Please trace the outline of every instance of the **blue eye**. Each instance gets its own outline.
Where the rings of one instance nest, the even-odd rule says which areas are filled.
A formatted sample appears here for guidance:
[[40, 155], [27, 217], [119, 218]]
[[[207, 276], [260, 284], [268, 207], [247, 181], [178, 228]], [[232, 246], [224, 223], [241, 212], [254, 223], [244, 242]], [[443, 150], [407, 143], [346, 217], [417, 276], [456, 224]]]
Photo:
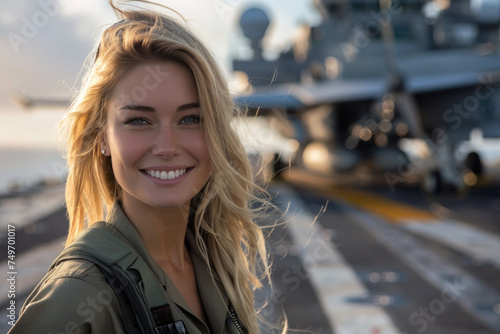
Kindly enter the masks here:
[[129, 119], [128, 119], [123, 123], [125, 124], [134, 125], [132, 126], [137, 126], [149, 124], [149, 123], [146, 119], [142, 118], [134, 117]]
[[196, 115], [188, 115], [190, 116], [185, 116], [181, 121], [181, 123], [188, 124], [197, 124], [201, 121], [200, 116]]

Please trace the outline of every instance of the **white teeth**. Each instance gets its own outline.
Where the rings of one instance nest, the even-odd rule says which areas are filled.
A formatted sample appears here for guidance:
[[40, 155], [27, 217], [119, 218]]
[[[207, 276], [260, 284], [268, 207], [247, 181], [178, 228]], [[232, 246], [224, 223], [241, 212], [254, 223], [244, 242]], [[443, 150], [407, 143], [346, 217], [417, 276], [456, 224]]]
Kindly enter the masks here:
[[171, 180], [183, 175], [186, 173], [186, 169], [178, 169], [180, 170], [170, 171], [166, 172], [168, 171], [149, 170], [145, 170], [146, 174], [147, 174], [153, 177], [164, 180]]

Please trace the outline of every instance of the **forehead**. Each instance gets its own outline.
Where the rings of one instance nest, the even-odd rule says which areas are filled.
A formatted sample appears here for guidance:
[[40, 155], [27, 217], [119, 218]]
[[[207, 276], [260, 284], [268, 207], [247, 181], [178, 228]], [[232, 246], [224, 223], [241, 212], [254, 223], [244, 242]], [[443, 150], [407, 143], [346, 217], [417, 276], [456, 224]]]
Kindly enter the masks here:
[[154, 107], [167, 106], [177, 107], [186, 103], [198, 102], [198, 94], [195, 80], [191, 70], [184, 64], [174, 61], [161, 61], [153, 62], [141, 63], [127, 71], [114, 88], [110, 99], [111, 105], [124, 104], [148, 104]]

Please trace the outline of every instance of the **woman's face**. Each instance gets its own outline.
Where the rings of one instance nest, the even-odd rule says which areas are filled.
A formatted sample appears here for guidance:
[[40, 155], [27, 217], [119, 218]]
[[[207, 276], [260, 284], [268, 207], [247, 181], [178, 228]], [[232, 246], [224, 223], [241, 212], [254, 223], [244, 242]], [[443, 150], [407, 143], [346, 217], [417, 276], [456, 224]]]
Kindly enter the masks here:
[[186, 205], [205, 185], [211, 174], [212, 168], [205, 138], [201, 123], [200, 106], [195, 80], [189, 68], [180, 63], [172, 61], [163, 61], [155, 63], [145, 63], [131, 69], [116, 86], [108, 103], [107, 127], [103, 137], [102, 147], [111, 158], [115, 178], [122, 189], [121, 198], [124, 204], [143, 205], [158, 208], [171, 208]]

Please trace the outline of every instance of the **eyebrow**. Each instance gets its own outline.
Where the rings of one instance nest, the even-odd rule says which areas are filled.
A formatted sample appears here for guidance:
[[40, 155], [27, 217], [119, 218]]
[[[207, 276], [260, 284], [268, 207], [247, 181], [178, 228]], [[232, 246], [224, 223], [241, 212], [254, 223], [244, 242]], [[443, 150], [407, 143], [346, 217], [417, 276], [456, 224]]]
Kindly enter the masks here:
[[[139, 105], [138, 105], [131, 104], [120, 107], [120, 110], [132, 110], [146, 112], [154, 112], [157, 110], [154, 108], [149, 106]], [[177, 108], [177, 112], [179, 112], [191, 109], [199, 108], [200, 104], [197, 102], [192, 102], [194, 103], [189, 103], [182, 105]]]

